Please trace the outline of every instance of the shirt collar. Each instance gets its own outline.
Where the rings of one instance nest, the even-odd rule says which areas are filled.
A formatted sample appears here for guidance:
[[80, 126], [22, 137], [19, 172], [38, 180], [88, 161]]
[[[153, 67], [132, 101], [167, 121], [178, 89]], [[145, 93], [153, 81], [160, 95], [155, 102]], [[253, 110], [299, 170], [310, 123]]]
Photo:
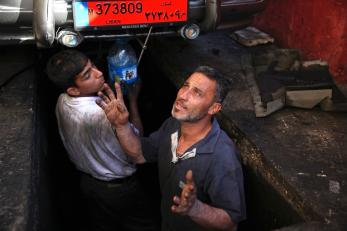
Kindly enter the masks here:
[[[212, 127], [207, 136], [190, 147], [180, 158], [183, 159], [187, 159], [193, 157], [198, 153], [206, 153], [204, 154], [212, 153], [214, 152], [216, 144], [217, 141], [221, 130], [219, 125], [216, 119], [214, 118], [213, 117], [212, 126]], [[176, 150], [178, 141], [179, 131], [179, 125], [178, 128], [175, 132], [171, 134], [171, 142], [172, 162], [174, 163], [178, 161], [179, 159], [176, 155]]]

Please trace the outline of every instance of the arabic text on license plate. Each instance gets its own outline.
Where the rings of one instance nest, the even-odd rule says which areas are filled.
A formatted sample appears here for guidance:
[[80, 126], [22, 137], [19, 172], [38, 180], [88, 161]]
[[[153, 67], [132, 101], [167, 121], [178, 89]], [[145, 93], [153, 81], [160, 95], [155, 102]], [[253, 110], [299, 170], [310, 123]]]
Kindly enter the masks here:
[[154, 24], [161, 23], [182, 22], [187, 21], [187, 9], [188, 7], [187, 0], [133, 0], [113, 1], [77, 1], [74, 4], [74, 14], [75, 26], [80, 27], [107, 26], [117, 26], [133, 24]]

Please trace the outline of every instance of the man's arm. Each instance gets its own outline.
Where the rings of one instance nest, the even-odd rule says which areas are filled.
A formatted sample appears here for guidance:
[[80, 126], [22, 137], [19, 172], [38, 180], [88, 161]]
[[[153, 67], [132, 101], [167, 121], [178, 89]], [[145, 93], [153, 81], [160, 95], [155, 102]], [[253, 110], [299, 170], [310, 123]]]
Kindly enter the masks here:
[[171, 208], [172, 212], [177, 213], [181, 215], [186, 215], [190, 217], [194, 221], [198, 224], [206, 228], [212, 229], [223, 230], [236, 230], [237, 224], [235, 224], [225, 210], [211, 206], [207, 204], [202, 202], [196, 198], [196, 190], [191, 170], [189, 170], [186, 175], [186, 182], [183, 187], [182, 192], [180, 197], [176, 196], [173, 197], [174, 204]]
[[135, 133], [133, 129], [130, 125], [130, 123], [125, 124], [127, 125], [117, 126], [117, 127], [113, 124], [114, 128], [115, 126], [115, 131], [120, 144], [125, 153], [129, 155], [133, 160], [136, 164], [141, 164], [146, 162], [142, 153], [141, 143], [140, 139]]
[[207, 228], [223, 230], [229, 230], [231, 231], [236, 229], [236, 224], [232, 221], [230, 217], [226, 212], [225, 210], [218, 208], [213, 207], [205, 203], [204, 203], [197, 199], [188, 213], [188, 216], [190, 216], [192, 220], [193, 220], [200, 225], [205, 227]]
[[137, 102], [139, 93], [140, 92], [141, 84], [140, 80], [137, 80], [139, 81], [135, 83], [130, 86], [128, 85], [126, 85], [126, 89], [128, 93], [129, 107], [130, 115], [130, 122], [138, 129], [141, 136], [143, 135], [143, 127], [140, 115], [138, 110], [138, 106]]
[[117, 97], [114, 94], [110, 87], [106, 83], [104, 87], [105, 94], [98, 92], [100, 98], [96, 102], [104, 111], [108, 119], [114, 128], [118, 139], [125, 153], [126, 153], [132, 158], [135, 163], [144, 163], [145, 161], [142, 152], [140, 139], [134, 132], [129, 122], [129, 113], [125, 105], [120, 86], [117, 82], [115, 86]]

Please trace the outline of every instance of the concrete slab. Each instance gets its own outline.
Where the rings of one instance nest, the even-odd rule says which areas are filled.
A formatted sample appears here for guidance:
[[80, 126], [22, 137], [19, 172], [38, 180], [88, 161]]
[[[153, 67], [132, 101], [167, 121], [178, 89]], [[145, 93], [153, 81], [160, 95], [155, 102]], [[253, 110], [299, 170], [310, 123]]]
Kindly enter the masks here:
[[[223, 112], [218, 116], [223, 127], [236, 141], [241, 151], [244, 165], [257, 175], [263, 177], [301, 217], [305, 221], [317, 221], [329, 225], [330, 230], [344, 230], [347, 226], [347, 196], [346, 191], [347, 167], [347, 113], [322, 112], [318, 109], [304, 110], [287, 107], [265, 118], [256, 118], [250, 93], [243, 79], [240, 64], [240, 57], [244, 54], [260, 48], [244, 48], [237, 44], [227, 35], [223, 33], [216, 33], [204, 36], [192, 41], [185, 41], [181, 39], [167, 38], [155, 38], [149, 46], [149, 51], [156, 59], [152, 61], [166, 73], [169, 79], [177, 86], [181, 84], [186, 76], [198, 65], [209, 65], [218, 69], [232, 81], [233, 86], [227, 98]], [[286, 211], [281, 211], [285, 216]]]

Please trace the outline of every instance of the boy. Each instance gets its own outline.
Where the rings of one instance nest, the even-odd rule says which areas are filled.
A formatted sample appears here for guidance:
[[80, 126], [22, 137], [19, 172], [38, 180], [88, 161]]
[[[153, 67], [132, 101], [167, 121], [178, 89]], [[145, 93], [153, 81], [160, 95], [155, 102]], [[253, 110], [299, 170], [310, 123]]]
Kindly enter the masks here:
[[[75, 50], [65, 50], [56, 54], [48, 61], [47, 68], [48, 77], [59, 87], [65, 91], [59, 97], [56, 107], [56, 114], [60, 136], [72, 162], [81, 173], [81, 190], [88, 202], [88, 209], [91, 217], [93, 230], [154, 230], [155, 223], [150, 212], [145, 210], [149, 206], [137, 178], [135, 164], [123, 151], [112, 128], [103, 111], [94, 101], [98, 98], [97, 92], [103, 90], [105, 80], [101, 71], [83, 54]], [[130, 110], [135, 127], [142, 130], [142, 126], [137, 109], [137, 92], [129, 97]]]

